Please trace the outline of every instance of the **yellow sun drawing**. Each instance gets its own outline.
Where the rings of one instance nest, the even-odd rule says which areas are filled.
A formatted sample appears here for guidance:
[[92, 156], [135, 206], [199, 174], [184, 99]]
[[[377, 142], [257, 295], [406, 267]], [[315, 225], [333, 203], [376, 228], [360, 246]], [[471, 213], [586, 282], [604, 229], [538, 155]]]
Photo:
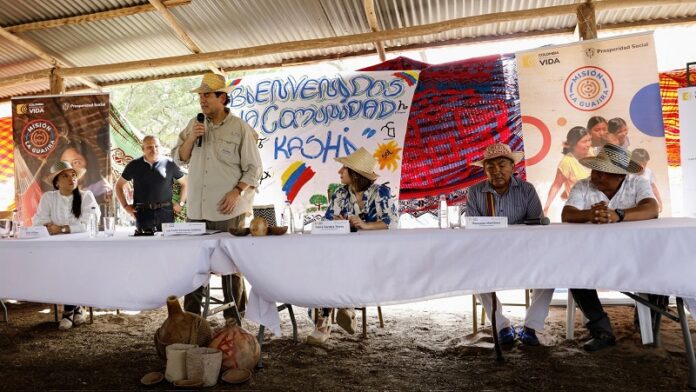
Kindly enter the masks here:
[[393, 172], [397, 170], [398, 166], [398, 162], [401, 158], [400, 153], [402, 150], [395, 141], [392, 140], [385, 144], [380, 144], [375, 152], [373, 156], [378, 160], [381, 171], [386, 168]]

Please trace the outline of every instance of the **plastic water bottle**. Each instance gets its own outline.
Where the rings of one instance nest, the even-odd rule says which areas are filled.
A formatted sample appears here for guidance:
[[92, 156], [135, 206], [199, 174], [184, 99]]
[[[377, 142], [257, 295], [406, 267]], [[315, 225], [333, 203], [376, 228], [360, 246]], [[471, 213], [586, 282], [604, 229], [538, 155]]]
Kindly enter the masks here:
[[87, 226], [89, 237], [93, 238], [97, 237], [98, 231], [98, 222], [96, 210], [96, 207], [92, 206], [91, 209], [88, 222], [88, 228]]
[[294, 231], [294, 223], [293, 212], [289, 201], [286, 200], [284, 209], [281, 218], [281, 225], [283, 226], [287, 226], [288, 228], [288, 233], [293, 233]]
[[20, 234], [22, 223], [20, 214], [18, 210], [14, 210], [12, 214], [12, 233], [11, 235], [15, 238], [20, 238]]
[[441, 193], [440, 197], [438, 214], [439, 216], [439, 228], [444, 229], [448, 228], [448, 207], [445, 195]]

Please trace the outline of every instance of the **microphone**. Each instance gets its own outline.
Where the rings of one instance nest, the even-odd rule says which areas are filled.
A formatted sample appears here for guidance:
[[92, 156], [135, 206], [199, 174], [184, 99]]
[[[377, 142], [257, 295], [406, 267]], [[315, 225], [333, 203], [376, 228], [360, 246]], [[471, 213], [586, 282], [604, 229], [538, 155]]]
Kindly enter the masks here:
[[549, 225], [551, 220], [547, 217], [543, 216], [543, 217], [531, 219], [525, 219], [524, 222], [525, 225]]
[[[198, 113], [197, 118], [198, 123], [204, 123], [205, 119], [205, 115], [202, 113]], [[201, 147], [202, 146], [203, 138], [202, 136], [198, 136], [197, 139], [196, 145], [199, 147]]]

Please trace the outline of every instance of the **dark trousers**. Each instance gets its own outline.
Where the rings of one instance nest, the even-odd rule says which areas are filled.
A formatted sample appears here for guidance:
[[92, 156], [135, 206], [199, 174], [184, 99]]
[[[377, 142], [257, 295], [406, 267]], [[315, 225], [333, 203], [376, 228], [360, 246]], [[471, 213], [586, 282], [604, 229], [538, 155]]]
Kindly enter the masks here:
[[610, 321], [607, 314], [604, 311], [596, 290], [588, 289], [571, 289], [570, 291], [577, 305], [588, 320], [586, 326], [593, 338], [603, 335], [608, 335], [613, 336], [613, 333]]
[[174, 222], [174, 213], [172, 205], [153, 209], [140, 206], [136, 206], [136, 228], [140, 229], [162, 231], [162, 223], [170, 223]]
[[[234, 299], [242, 319], [246, 308], [247, 298], [243, 276], [240, 274], [222, 275], [222, 287], [224, 302], [230, 302]], [[203, 293], [204, 287], [202, 286], [194, 291], [186, 295], [184, 299], [184, 309], [189, 312], [196, 314], [200, 314], [203, 300]], [[206, 228], [210, 230], [220, 230], [227, 231], [231, 228], [239, 229], [244, 221], [244, 216], [243, 215], [224, 221], [206, 221]], [[226, 320], [234, 317], [234, 309], [227, 309], [222, 312]]]

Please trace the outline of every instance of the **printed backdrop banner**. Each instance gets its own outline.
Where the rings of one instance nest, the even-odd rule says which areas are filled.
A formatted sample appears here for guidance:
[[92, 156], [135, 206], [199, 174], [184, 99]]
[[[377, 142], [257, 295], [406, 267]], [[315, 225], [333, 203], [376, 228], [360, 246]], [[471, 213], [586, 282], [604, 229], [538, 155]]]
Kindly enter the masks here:
[[679, 102], [679, 114], [681, 142], [681, 157], [683, 181], [683, 206], [684, 216], [696, 218], [696, 87], [678, 88]]
[[20, 98], [12, 99], [12, 117], [14, 149], [15, 188], [16, 202], [25, 225], [29, 225], [43, 193], [54, 189], [46, 178], [52, 165], [61, 160], [70, 161], [73, 167], [86, 169], [86, 174], [79, 180], [80, 189], [92, 191], [103, 212], [113, 210], [111, 179], [109, 120], [109, 94], [87, 94], [85, 95], [63, 95]]
[[[527, 179], [535, 185], [548, 216], [558, 222], [569, 189], [578, 180], [589, 176], [590, 171], [578, 163], [579, 158], [596, 154], [603, 143], [610, 142], [621, 145], [632, 151], [635, 157], [649, 158], [644, 175], [651, 180], [661, 206], [660, 216], [671, 216], [665, 143], [654, 41], [651, 32], [607, 39], [583, 41], [575, 44], [548, 47], [516, 53], [517, 58], [520, 96], [527, 169]], [[612, 124], [626, 124], [625, 128], [608, 126], [609, 130], [618, 129], [616, 133], [607, 132], [607, 126], [600, 121], [600, 126], [586, 129], [597, 115]]]
[[285, 201], [290, 201], [295, 210], [322, 213], [336, 184], [340, 183], [338, 171], [342, 165], [333, 159], [337, 157], [345, 157], [361, 147], [366, 148], [378, 161], [376, 172], [379, 176], [376, 183], [388, 183], [396, 203], [399, 191], [404, 138], [413, 94], [418, 80], [418, 71], [379, 71], [327, 74], [281, 74], [252, 76], [231, 81], [230, 105], [232, 112], [248, 122], [260, 135], [258, 142], [265, 172], [254, 204], [274, 204], [278, 215]]

